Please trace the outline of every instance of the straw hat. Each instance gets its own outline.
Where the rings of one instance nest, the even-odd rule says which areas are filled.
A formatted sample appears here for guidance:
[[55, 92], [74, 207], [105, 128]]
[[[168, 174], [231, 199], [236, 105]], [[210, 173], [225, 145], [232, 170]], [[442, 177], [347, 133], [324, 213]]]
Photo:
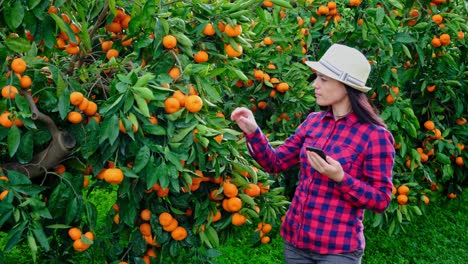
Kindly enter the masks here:
[[368, 77], [370, 73], [371, 68], [369, 63], [365, 56], [359, 51], [353, 48], [339, 44], [333, 44], [324, 54], [319, 61], [306, 61], [305, 63], [314, 70], [331, 78], [341, 82], [353, 88], [362, 92], [366, 92], [370, 90], [370, 87], [365, 86]]

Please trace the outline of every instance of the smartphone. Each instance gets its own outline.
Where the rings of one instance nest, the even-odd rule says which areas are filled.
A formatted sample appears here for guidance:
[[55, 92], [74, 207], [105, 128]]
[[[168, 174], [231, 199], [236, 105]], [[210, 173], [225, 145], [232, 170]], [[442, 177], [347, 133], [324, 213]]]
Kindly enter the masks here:
[[318, 154], [322, 159], [326, 160], [326, 156], [324, 152], [321, 149], [309, 146], [308, 146], [305, 148], [309, 151], [312, 151]]

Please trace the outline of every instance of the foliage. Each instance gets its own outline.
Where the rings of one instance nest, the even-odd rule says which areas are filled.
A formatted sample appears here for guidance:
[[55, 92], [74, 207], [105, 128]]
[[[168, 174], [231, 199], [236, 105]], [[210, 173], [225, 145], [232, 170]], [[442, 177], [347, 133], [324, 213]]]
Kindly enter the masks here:
[[[364, 51], [373, 67], [368, 85], [374, 88], [369, 94], [396, 139], [397, 156], [394, 171], [394, 186], [409, 186], [409, 192], [396, 191], [390, 207], [383, 215], [367, 214], [373, 225], [392, 233], [400, 231], [405, 223], [422, 214], [428, 200], [446, 193], [451, 199], [460, 194], [467, 177], [465, 144], [467, 111], [464, 105], [466, 74], [464, 56], [466, 52], [464, 3], [440, 1], [431, 3], [412, 1], [360, 2], [337, 1], [337, 8], [321, 13], [327, 1], [207, 1], [60, 1], [38, 0], [34, 1], [14, 1], [0, 8], [0, 59], [5, 62], [1, 68], [0, 85], [3, 97], [0, 101], [0, 164], [6, 177], [0, 181], [0, 228], [8, 233], [6, 252], [20, 243], [27, 243], [35, 260], [38, 251], [51, 260], [62, 261], [78, 254], [94, 259], [93, 251], [104, 255], [108, 262], [149, 262], [155, 250], [158, 258], [177, 257], [184, 251], [199, 262], [209, 262], [219, 244], [237, 233], [232, 217], [237, 211], [246, 218], [246, 224], [268, 223], [278, 226], [289, 202], [297, 172], [293, 169], [280, 175], [267, 175], [248, 155], [243, 136], [228, 118], [234, 107], [244, 105], [254, 110], [258, 122], [274, 144], [278, 144], [290, 134], [310, 110], [317, 109], [310, 84], [312, 71], [302, 63], [306, 59], [317, 59], [328, 46], [336, 42], [348, 44]], [[103, 230], [98, 231], [98, 209], [90, 199], [97, 190], [108, 190], [116, 205], [108, 209]], [[160, 214], [168, 211], [188, 235], [177, 241], [172, 230], [161, 224]], [[84, 235], [77, 241], [92, 249], [78, 253], [76, 243], [66, 234], [71, 226], [100, 235], [90, 239]], [[227, 182], [233, 183], [238, 191], [233, 196], [241, 200], [241, 208], [233, 210], [228, 204]], [[260, 186], [261, 194], [249, 197], [245, 188], [250, 184]], [[205, 62], [193, 57], [204, 50], [208, 57]], [[151, 211], [147, 221], [139, 215], [145, 208]], [[19, 58], [25, 61], [26, 69], [17, 64]], [[13, 97], [11, 86], [16, 87], [20, 92]], [[141, 227], [150, 225], [149, 234]], [[200, 255], [193, 249], [205, 248]], [[215, 194], [226, 195], [217, 201]], [[439, 13], [444, 20], [433, 19]], [[70, 112], [79, 112], [72, 118]]]

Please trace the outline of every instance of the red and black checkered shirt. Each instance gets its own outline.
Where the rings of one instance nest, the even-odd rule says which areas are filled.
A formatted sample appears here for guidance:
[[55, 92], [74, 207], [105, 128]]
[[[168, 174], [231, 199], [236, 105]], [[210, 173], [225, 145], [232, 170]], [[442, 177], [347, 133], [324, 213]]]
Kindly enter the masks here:
[[[380, 213], [385, 211], [391, 200], [392, 180], [392, 171], [395, 157], [394, 140], [390, 132], [384, 127], [359, 122], [356, 115], [352, 113], [335, 121], [331, 112], [315, 112], [308, 115], [307, 119], [297, 128], [295, 134], [286, 139], [284, 143], [275, 149], [269, 143], [265, 135], [258, 129], [253, 133], [246, 135], [248, 147], [251, 155], [267, 172], [274, 173], [280, 172], [300, 163], [300, 179], [290, 206], [281, 228], [281, 235], [286, 241], [299, 248], [306, 249], [319, 254], [332, 254], [350, 252], [365, 248], [365, 240], [363, 232], [363, 224], [364, 210], [368, 209]], [[345, 173], [343, 180], [339, 183], [334, 181], [314, 170], [308, 162], [306, 154], [306, 146], [319, 147], [327, 155], [340, 162]]]

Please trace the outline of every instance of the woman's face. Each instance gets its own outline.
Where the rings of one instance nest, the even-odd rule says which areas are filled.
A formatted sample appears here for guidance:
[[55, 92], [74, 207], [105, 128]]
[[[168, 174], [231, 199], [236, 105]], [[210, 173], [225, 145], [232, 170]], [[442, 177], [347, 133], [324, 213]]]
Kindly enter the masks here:
[[344, 84], [338, 81], [328, 77], [318, 72], [316, 72], [317, 77], [312, 85], [315, 90], [316, 103], [320, 106], [328, 106], [337, 105], [346, 102], [348, 98], [345, 86]]

